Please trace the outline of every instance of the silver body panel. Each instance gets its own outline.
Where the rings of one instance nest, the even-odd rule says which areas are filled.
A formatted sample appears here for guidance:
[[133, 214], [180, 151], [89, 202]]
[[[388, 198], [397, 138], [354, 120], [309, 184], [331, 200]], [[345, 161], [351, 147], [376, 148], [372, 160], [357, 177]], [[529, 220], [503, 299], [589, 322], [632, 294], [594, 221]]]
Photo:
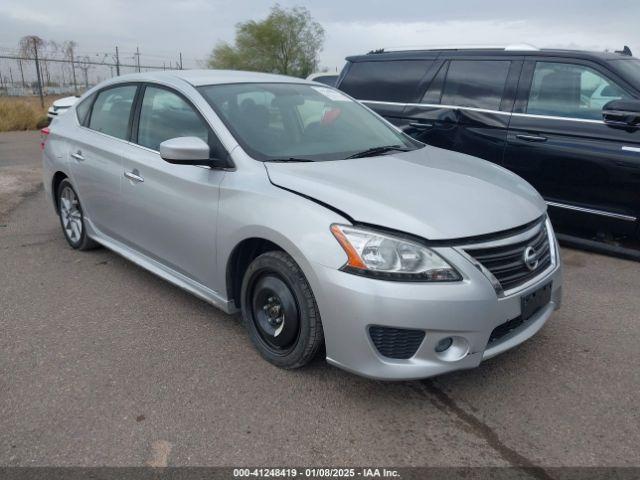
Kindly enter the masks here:
[[[347, 224], [353, 220], [441, 242], [492, 233], [519, 227], [545, 215], [546, 204], [527, 182], [495, 165], [456, 153], [428, 147], [411, 152], [353, 160], [290, 164], [265, 164], [248, 156], [194, 86], [205, 84], [256, 81], [306, 82], [274, 75], [207, 71], [126, 75], [95, 87], [122, 82], [151, 82], [171, 87], [186, 96], [202, 114], [229, 153], [235, 168], [224, 170], [166, 163], [158, 152], [81, 127], [74, 109], [54, 121], [43, 153], [44, 185], [52, 199], [53, 176], [59, 172], [70, 178], [85, 210], [87, 234], [93, 239], [152, 272], [229, 313], [237, 311], [227, 278], [230, 257], [241, 241], [257, 238], [273, 242], [293, 257], [306, 276], [317, 300], [325, 336], [327, 360], [334, 365], [371, 378], [390, 379], [422, 378], [454, 370], [477, 366], [480, 362], [518, 344], [538, 331], [561, 302], [561, 264], [557, 255], [553, 267], [514, 294], [498, 295], [489, 277], [455, 246], [439, 246], [434, 249], [462, 274], [463, 281], [448, 283], [405, 283], [370, 279], [340, 271], [348, 258], [328, 228], [334, 223]], [[425, 329], [427, 335], [415, 356], [407, 360], [382, 358], [370, 341], [366, 328], [373, 323], [396, 327]], [[520, 297], [549, 282], [553, 282], [552, 301], [523, 328], [487, 349], [489, 334], [497, 326], [520, 315]], [[433, 354], [434, 344], [447, 335], [462, 335], [470, 341], [469, 353], [458, 361], [446, 361]], [[83, 160], [73, 157], [80, 149]]]

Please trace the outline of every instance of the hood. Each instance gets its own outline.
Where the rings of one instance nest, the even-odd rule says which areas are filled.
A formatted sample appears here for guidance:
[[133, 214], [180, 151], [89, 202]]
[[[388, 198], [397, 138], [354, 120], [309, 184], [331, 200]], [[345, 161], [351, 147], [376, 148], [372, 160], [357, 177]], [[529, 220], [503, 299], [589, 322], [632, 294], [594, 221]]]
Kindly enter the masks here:
[[338, 209], [356, 221], [402, 231], [431, 240], [455, 239], [498, 232], [520, 226], [538, 218], [546, 211], [546, 204], [537, 192], [524, 180], [501, 167], [471, 156], [428, 146], [414, 151], [359, 159], [301, 163], [265, 163], [271, 182], [275, 185], [300, 193]]

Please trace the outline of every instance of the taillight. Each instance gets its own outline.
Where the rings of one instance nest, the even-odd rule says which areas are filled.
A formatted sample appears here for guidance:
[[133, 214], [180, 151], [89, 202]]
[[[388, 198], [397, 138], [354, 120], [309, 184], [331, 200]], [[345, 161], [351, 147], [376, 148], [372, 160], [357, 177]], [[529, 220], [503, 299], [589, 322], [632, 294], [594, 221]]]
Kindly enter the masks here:
[[40, 132], [41, 134], [41, 140], [40, 147], [41, 145], [41, 150], [44, 150], [45, 146], [45, 143], [50, 133], [50, 129], [47, 127], [43, 128], [42, 128]]

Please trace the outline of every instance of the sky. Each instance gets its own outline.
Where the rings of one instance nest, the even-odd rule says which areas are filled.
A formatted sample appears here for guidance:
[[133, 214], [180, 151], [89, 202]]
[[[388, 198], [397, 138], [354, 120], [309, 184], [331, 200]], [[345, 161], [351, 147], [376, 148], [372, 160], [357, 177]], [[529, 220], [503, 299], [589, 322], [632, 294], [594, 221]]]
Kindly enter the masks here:
[[[461, 45], [504, 45], [524, 42], [540, 47], [578, 48], [595, 50], [620, 49], [626, 44], [640, 58], [640, 0], [539, 0], [535, 2], [512, 0], [445, 0], [279, 0], [282, 7], [305, 6], [325, 29], [326, 37], [319, 63], [331, 71], [341, 70], [346, 56], [386, 47]], [[136, 47], [140, 48], [142, 62], [155, 65], [177, 60], [179, 51], [183, 53], [185, 67], [197, 67], [209, 54], [218, 41], [233, 41], [236, 22], [265, 18], [274, 2], [259, 0], [162, 0], [146, 1], [102, 0], [98, 2], [71, 0], [0, 0], [0, 53], [10, 53], [23, 35], [35, 34], [47, 40], [78, 42], [78, 52], [96, 57], [113, 52], [117, 44], [124, 59], [131, 61]]]

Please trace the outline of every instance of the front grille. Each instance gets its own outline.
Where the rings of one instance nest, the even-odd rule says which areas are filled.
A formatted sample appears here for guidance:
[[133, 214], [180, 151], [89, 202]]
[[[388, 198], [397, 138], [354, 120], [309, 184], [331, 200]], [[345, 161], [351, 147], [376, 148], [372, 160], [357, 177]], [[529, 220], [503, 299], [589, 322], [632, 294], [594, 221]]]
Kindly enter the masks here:
[[416, 352], [425, 336], [425, 332], [421, 330], [409, 329], [403, 329], [379, 326], [371, 326], [369, 329], [369, 335], [379, 353], [386, 357], [397, 359], [407, 359], [412, 357]]
[[[543, 225], [537, 234], [527, 240], [500, 246], [474, 249], [470, 248], [464, 250], [486, 268], [499, 282], [503, 290], [509, 290], [524, 284], [548, 268], [552, 261], [548, 234], [546, 225]], [[538, 260], [537, 265], [532, 271], [524, 261], [525, 251], [528, 247], [532, 247]]]

